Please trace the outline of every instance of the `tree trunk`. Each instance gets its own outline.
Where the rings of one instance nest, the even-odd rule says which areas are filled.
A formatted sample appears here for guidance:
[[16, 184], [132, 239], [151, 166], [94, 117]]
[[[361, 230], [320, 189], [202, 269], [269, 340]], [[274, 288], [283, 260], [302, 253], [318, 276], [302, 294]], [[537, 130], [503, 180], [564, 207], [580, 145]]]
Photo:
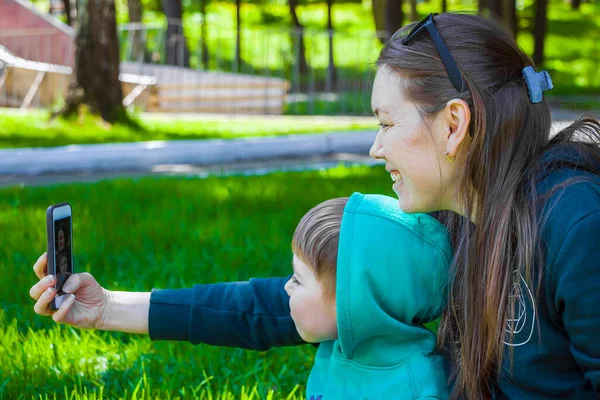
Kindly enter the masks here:
[[410, 0], [410, 4], [411, 10], [410, 18], [411, 22], [417, 21], [418, 17], [417, 8], [417, 0]]
[[571, 4], [572, 10], [578, 10], [580, 9], [581, 1], [582, 0], [572, 0]]
[[71, 5], [71, 1], [69, 0], [64, 0], [62, 1], [64, 8], [64, 13], [66, 17], [67, 24], [70, 26], [73, 26], [74, 20], [72, 13]]
[[479, 0], [478, 3], [478, 11], [480, 14], [484, 14], [483, 13], [486, 8], [488, 8], [488, 0]]
[[516, 38], [517, 34], [518, 25], [517, 21], [516, 0], [479, 0], [479, 11], [482, 12], [486, 9], [490, 12], [491, 15], [501, 21], [508, 31]]
[[172, 65], [189, 67], [189, 50], [185, 39], [182, 20], [182, 7], [181, 0], [162, 0], [162, 4], [165, 15], [167, 19], [167, 29], [165, 42], [166, 48], [166, 57], [165, 64]]
[[544, 52], [545, 40], [547, 25], [547, 20], [548, 0], [536, 0], [536, 7], [534, 23], [534, 49], [533, 60], [536, 65], [540, 65], [544, 60]]
[[128, 11], [129, 15], [129, 21], [132, 23], [141, 23], [143, 11], [141, 1], [139, 0], [127, 0]]
[[448, 12], [447, 11], [447, 0], [442, 0], [442, 13]]
[[495, 17], [499, 19], [509, 32], [516, 38], [517, 32], [517, 25], [516, 0], [489, 0], [490, 10]]
[[[137, 28], [133, 30], [128, 33], [133, 36], [132, 41], [131, 52], [131, 56], [128, 58], [132, 61], [137, 61], [142, 62], [146, 53], [145, 48], [145, 44], [142, 39], [142, 29]], [[127, 0], [128, 9], [129, 15], [129, 19], [130, 23], [141, 24], [142, 20], [143, 8], [140, 0]]]
[[386, 0], [385, 9], [385, 28], [390, 38], [402, 25], [404, 17], [402, 7], [403, 0]]
[[[306, 58], [304, 41], [303, 34], [303, 27], [300, 22], [297, 15], [296, 10], [297, 4], [297, 0], [288, 0], [288, 2], [292, 19], [294, 30], [292, 34], [292, 43], [297, 45], [298, 47], [296, 62], [300, 63], [299, 64], [300, 76], [304, 75], [308, 73], [308, 66]], [[291, 47], [296, 48], [294, 45]]]
[[334, 32], [333, 29], [332, 12], [333, 0], [327, 0], [327, 27], [329, 46], [329, 61], [328, 66], [327, 87], [327, 91], [331, 91], [333, 88], [337, 80], [337, 73], [335, 65], [334, 54], [334, 49], [333, 36]]
[[385, 28], [385, 0], [372, 0], [372, 9], [375, 27], [378, 34], [379, 41], [383, 44], [390, 37], [386, 38], [382, 37], [381, 34], [383, 32], [387, 32]]
[[[487, 7], [494, 16], [502, 18], [502, 2], [505, 0], [488, 0], [488, 4]], [[507, 0], [505, 1], [509, 1], [511, 0]]]
[[504, 0], [506, 1], [501, 1], [502, 19], [503, 22], [507, 28], [513, 35], [514, 39], [517, 37], [518, 29], [517, 17], [516, 4], [516, 0]]
[[77, 113], [81, 105], [87, 105], [92, 113], [99, 114], [106, 122], [128, 121], [127, 115], [122, 103], [123, 99], [122, 87], [119, 78], [119, 45], [117, 40], [115, 10], [114, 0], [81, 0], [78, 8], [76, 46], [76, 60], [67, 96], [64, 107], [54, 115], [69, 116]]
[[235, 64], [238, 73], [240, 71], [242, 59], [241, 56], [241, 0], [236, 0], [236, 39], [235, 60]]
[[202, 17], [201, 38], [202, 60], [203, 67], [206, 71], [208, 69], [209, 57], [207, 42], [207, 21], [206, 4], [208, 0], [201, 0], [201, 6], [200, 10]]

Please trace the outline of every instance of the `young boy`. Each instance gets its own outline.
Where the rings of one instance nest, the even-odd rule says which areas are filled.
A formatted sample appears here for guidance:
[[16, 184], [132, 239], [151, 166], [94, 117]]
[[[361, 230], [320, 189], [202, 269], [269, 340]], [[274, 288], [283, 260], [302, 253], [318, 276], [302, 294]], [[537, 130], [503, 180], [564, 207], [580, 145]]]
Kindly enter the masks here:
[[291, 314], [300, 335], [306, 341], [320, 343], [307, 386], [307, 399], [446, 399], [448, 395], [446, 377], [442, 358], [431, 354], [435, 348], [436, 336], [421, 324], [433, 320], [440, 315], [444, 305], [452, 252], [447, 232], [441, 223], [426, 214], [404, 214], [398, 207], [397, 200], [384, 196], [355, 194], [348, 198], [333, 199], [320, 204], [308, 212], [301, 220], [295, 232], [292, 245], [294, 274], [285, 288], [290, 297]]

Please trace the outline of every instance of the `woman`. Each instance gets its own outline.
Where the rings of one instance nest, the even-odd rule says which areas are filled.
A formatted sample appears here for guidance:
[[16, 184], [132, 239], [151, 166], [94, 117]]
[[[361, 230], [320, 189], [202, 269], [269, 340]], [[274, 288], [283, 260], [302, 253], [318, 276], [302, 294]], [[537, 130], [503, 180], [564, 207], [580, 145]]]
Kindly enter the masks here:
[[[550, 114], [541, 93], [551, 86], [546, 75], [532, 73], [530, 60], [498, 24], [479, 16], [444, 14], [401, 29], [381, 50], [371, 103], [381, 126], [370, 155], [384, 161], [404, 212], [435, 212], [452, 234], [455, 253], [448, 307], [441, 320], [438, 341], [440, 350], [448, 356], [453, 393], [471, 399], [487, 397], [519, 399], [570, 398], [595, 398], [600, 392], [600, 261], [600, 172], [600, 125], [594, 120], [580, 120], [550, 139]], [[75, 274], [65, 287], [78, 295], [52, 316], [55, 321], [84, 327], [149, 333], [152, 340], [167, 339], [260, 349], [302, 343], [289, 316], [289, 300], [283, 287], [288, 278], [255, 279], [243, 284], [198, 285], [191, 289], [154, 291], [140, 294], [106, 291], [88, 274]], [[44, 292], [52, 282], [43, 280], [30, 289], [37, 313], [46, 315], [53, 293]], [[45, 276], [45, 256], [33, 266], [39, 277]]]

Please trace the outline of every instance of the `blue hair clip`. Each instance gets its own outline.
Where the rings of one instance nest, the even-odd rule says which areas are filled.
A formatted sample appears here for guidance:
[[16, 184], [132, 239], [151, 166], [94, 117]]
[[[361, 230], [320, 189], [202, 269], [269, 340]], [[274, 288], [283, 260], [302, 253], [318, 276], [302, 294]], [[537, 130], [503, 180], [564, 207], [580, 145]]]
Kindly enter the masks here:
[[552, 81], [547, 71], [536, 72], [532, 66], [526, 66], [522, 71], [523, 77], [526, 83], [527, 90], [530, 101], [534, 104], [541, 102], [543, 97], [543, 92], [552, 89], [553, 87]]

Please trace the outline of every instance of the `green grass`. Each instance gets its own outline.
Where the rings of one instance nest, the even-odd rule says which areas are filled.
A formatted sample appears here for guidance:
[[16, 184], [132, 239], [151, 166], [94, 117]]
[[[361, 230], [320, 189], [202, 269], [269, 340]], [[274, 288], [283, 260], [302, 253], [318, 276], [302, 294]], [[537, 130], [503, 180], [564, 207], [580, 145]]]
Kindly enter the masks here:
[[137, 130], [127, 126], [117, 124], [107, 128], [95, 118], [89, 116], [85, 117], [82, 124], [77, 120], [66, 120], [58, 119], [49, 123], [49, 114], [41, 111], [32, 111], [24, 113], [5, 110], [0, 112], [0, 148], [36, 147], [117, 142], [133, 142], [159, 140], [228, 139], [257, 136], [276, 136], [290, 134], [330, 132], [363, 129], [376, 130], [376, 120], [371, 123], [364, 119], [348, 119], [324, 118], [320, 119], [291, 117], [264, 117], [233, 118], [199, 117], [195, 119], [177, 119], [177, 117], [145, 116], [138, 120], [145, 130]]
[[130, 399], [247, 398], [240, 394], [257, 389], [253, 398], [266, 398], [271, 390], [273, 399], [301, 399], [315, 349], [311, 346], [275, 349], [263, 353], [174, 342], [151, 342], [147, 336], [97, 331], [84, 331], [56, 324], [49, 318], [36, 315], [28, 291], [37, 279], [30, 268], [45, 248], [45, 211], [48, 205], [68, 200], [73, 206], [75, 264], [78, 272], [89, 271], [106, 288], [114, 290], [149, 291], [153, 288], [181, 288], [200, 283], [246, 280], [251, 277], [285, 276], [291, 273], [290, 241], [297, 222], [306, 211], [319, 202], [330, 198], [349, 195], [355, 191], [392, 194], [389, 179], [382, 168], [340, 167], [331, 170], [295, 173], [280, 173], [264, 176], [197, 179], [154, 178], [128, 179], [32, 188], [15, 187], [0, 189], [0, 276], [0, 370], [0, 399], [63, 399], [125, 398]]

